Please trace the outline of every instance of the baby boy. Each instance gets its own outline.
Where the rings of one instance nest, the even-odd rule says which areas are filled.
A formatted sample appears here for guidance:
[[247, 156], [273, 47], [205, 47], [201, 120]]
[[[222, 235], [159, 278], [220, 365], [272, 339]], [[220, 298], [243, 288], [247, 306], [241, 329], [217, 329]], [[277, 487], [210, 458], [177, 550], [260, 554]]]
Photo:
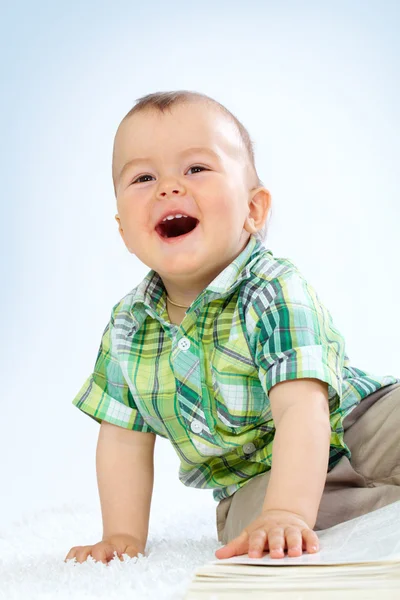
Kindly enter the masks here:
[[104, 563], [125, 553], [132, 556], [145, 551], [153, 486], [153, 458], [156, 435], [169, 439], [180, 458], [180, 480], [187, 486], [212, 489], [217, 505], [218, 538], [226, 545], [215, 552], [218, 559], [246, 553], [255, 558], [268, 550], [272, 558], [319, 551], [317, 531], [400, 499], [400, 379], [390, 376], [373, 376], [349, 365], [343, 338], [314, 290], [291, 261], [276, 257], [262, 245], [271, 208], [271, 195], [257, 176], [250, 136], [238, 119], [218, 102], [201, 94], [183, 91], [151, 94], [140, 99], [119, 125], [115, 138], [112, 171], [118, 212], [116, 218], [125, 247], [151, 269], [146, 278], [114, 306], [103, 334], [94, 369], [72, 403], [100, 424], [96, 464], [103, 523], [103, 539], [94, 545], [72, 547], [66, 558], [83, 562], [90, 555]]

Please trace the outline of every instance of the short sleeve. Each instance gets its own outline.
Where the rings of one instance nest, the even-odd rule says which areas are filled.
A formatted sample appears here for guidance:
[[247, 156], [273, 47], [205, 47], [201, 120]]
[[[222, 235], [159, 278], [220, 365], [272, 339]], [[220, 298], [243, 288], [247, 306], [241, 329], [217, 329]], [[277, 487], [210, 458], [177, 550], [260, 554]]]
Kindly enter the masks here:
[[136, 431], [156, 433], [144, 420], [137, 408], [130, 389], [125, 379], [117, 357], [113, 351], [111, 340], [111, 329], [113, 325], [113, 315], [104, 329], [93, 372], [87, 379], [74, 399], [72, 403], [99, 423], [104, 420], [113, 424]]
[[255, 307], [259, 317], [257, 328], [258, 332], [256, 351], [256, 362], [261, 382], [266, 395], [275, 384], [283, 381], [304, 378], [315, 378], [328, 383], [329, 407], [331, 415], [340, 407], [342, 394], [343, 369], [345, 357], [345, 348], [344, 339], [334, 326], [329, 312], [320, 301], [315, 291], [298, 272], [294, 271], [286, 275], [275, 284], [275, 294], [271, 294], [271, 288], [267, 289], [258, 296]]

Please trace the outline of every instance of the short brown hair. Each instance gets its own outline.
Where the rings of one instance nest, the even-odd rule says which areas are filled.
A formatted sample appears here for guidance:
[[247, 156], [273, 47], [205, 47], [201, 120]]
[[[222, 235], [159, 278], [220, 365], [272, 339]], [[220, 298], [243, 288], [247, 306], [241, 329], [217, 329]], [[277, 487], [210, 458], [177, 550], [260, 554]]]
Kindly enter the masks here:
[[[219, 109], [221, 113], [233, 122], [237, 128], [242, 142], [246, 150], [248, 156], [251, 169], [254, 175], [254, 187], [263, 187], [264, 185], [258, 175], [255, 164], [254, 149], [254, 145], [247, 130], [241, 122], [224, 106], [212, 98], [202, 93], [185, 90], [177, 90], [179, 91], [157, 92], [148, 94], [137, 99], [135, 104], [125, 116], [122, 120], [121, 123], [134, 114], [147, 109], [156, 109], [163, 113], [165, 110], [169, 110], [173, 105], [186, 102], [202, 101]], [[271, 209], [267, 218], [263, 226], [255, 235], [263, 243], [266, 238], [268, 227], [267, 223], [271, 213]], [[113, 171], [114, 191], [115, 189], [114, 152], [113, 153]]]

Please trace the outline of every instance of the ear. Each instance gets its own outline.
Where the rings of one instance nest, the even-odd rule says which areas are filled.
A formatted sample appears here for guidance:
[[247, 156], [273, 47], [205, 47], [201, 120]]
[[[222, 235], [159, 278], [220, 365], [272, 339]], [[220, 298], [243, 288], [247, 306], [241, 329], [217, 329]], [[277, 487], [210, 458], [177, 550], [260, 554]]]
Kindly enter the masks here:
[[129, 252], [133, 253], [132, 249], [127, 246], [124, 236], [124, 233], [122, 228], [121, 223], [120, 217], [116, 213], [115, 218], [119, 227], [119, 232], [124, 242], [124, 243], [127, 248]]
[[250, 192], [249, 212], [244, 225], [245, 230], [250, 233], [255, 233], [263, 227], [269, 213], [271, 204], [271, 196], [269, 191], [264, 187], [258, 187]]

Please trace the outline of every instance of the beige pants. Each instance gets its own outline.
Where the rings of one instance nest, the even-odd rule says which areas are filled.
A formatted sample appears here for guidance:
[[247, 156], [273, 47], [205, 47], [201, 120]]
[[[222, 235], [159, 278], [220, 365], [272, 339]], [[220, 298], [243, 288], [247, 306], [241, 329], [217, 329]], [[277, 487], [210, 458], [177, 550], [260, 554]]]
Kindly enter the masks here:
[[[314, 530], [318, 531], [367, 513], [391, 503], [400, 500], [400, 384], [394, 384], [380, 389], [363, 400], [343, 421], [344, 439], [352, 454], [350, 462], [345, 455], [327, 475], [326, 482]], [[218, 540], [225, 544], [240, 534], [242, 530], [261, 514], [263, 504], [271, 471], [254, 477], [232, 496], [219, 502], [216, 513]]]

